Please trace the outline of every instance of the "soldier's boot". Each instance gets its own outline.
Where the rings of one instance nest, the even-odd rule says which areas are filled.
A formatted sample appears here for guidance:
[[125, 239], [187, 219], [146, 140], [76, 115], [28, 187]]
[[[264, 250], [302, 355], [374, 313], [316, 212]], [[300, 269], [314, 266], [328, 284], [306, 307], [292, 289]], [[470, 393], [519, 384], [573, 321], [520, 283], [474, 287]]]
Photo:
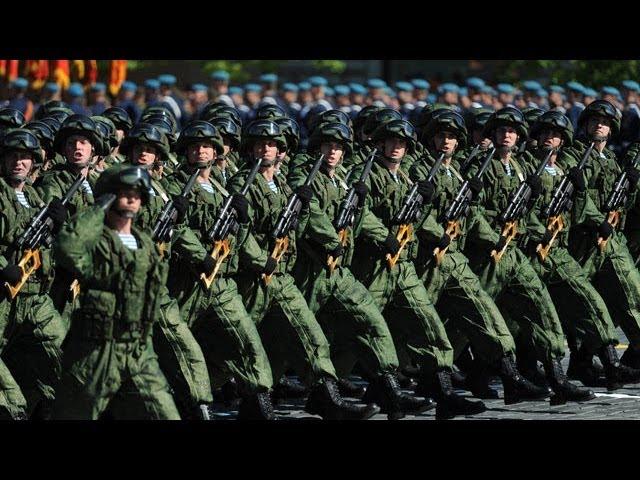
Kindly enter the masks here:
[[360, 399], [364, 396], [366, 389], [365, 387], [356, 384], [352, 382], [346, 378], [339, 378], [337, 383], [339, 389], [340, 395], [344, 397], [348, 397]]
[[452, 386], [459, 389], [467, 389], [466, 382], [468, 377], [454, 366], [451, 372], [451, 376]]
[[524, 401], [532, 401], [546, 399], [552, 391], [547, 387], [537, 385], [530, 381], [521, 374], [511, 356], [506, 356], [501, 359], [499, 367], [499, 375], [502, 381], [504, 389], [504, 403], [507, 405], [518, 403]]
[[283, 375], [277, 385], [274, 387], [272, 396], [274, 400], [280, 400], [289, 398], [292, 399], [296, 399], [305, 398], [309, 392], [306, 387], [293, 381], [285, 375]]
[[610, 344], [602, 346], [598, 354], [604, 369], [607, 389], [610, 391], [620, 388], [626, 384], [640, 383], [640, 370], [632, 368], [622, 364], [619, 359], [614, 345]]
[[574, 401], [579, 402], [591, 400], [595, 398], [594, 392], [590, 389], [579, 387], [569, 381], [563, 369], [559, 359], [555, 359], [550, 362], [545, 362], [545, 369], [550, 386], [554, 393], [550, 400], [551, 405], [560, 405], [570, 401]]
[[582, 346], [576, 351], [571, 352], [569, 364], [567, 371], [567, 377], [571, 379], [580, 381], [584, 385], [588, 387], [600, 387], [607, 386], [607, 381], [603, 378], [604, 370], [597, 368], [593, 361], [593, 353], [586, 350], [584, 346]]
[[232, 378], [222, 386], [220, 390], [220, 398], [222, 398], [224, 405], [228, 408], [237, 408], [241, 401], [241, 397], [239, 392], [238, 385], [235, 379]]
[[447, 370], [441, 370], [432, 376], [421, 376], [419, 384], [416, 389], [416, 393], [421, 396], [434, 398], [437, 402], [436, 409], [436, 419], [450, 419], [460, 415], [474, 415], [486, 411], [486, 407], [482, 401], [470, 401], [456, 394], [453, 389], [451, 378], [451, 372]]
[[466, 376], [465, 389], [469, 390], [473, 395], [474, 397], [482, 399], [498, 399], [499, 395], [498, 391], [490, 387], [491, 377], [492, 377], [489, 366], [485, 362], [478, 358], [476, 358], [468, 367], [468, 372]]
[[251, 395], [248, 395], [244, 397], [238, 411], [238, 420], [250, 420], [252, 421], [257, 420], [261, 421], [266, 420], [277, 420], [269, 392], [262, 392]]
[[432, 399], [428, 398], [422, 399], [402, 392], [395, 374], [391, 372], [387, 372], [372, 380], [367, 389], [363, 399], [364, 402], [369, 402], [378, 404], [381, 408], [381, 413], [386, 413], [389, 420], [397, 420], [402, 418], [407, 414], [417, 415], [435, 407], [436, 403]]
[[517, 369], [521, 375], [538, 387], [549, 389], [549, 385], [544, 373], [539, 368], [535, 352], [525, 348], [515, 350], [517, 359], [516, 361]]
[[417, 382], [411, 377], [407, 376], [400, 371], [398, 371], [396, 377], [401, 388], [406, 389], [413, 390], [417, 387]]
[[620, 360], [622, 364], [635, 369], [640, 369], [640, 349], [635, 349], [630, 345], [626, 350], [622, 356]]
[[336, 381], [328, 377], [326, 377], [321, 380], [312, 388], [308, 399], [305, 406], [305, 411], [311, 414], [319, 415], [325, 420], [365, 420], [380, 412], [380, 407], [374, 403], [361, 406], [350, 403], [344, 400], [340, 394]]
[[42, 421], [51, 420], [52, 416], [53, 402], [55, 401], [45, 398], [44, 398], [39, 401], [31, 415], [29, 420]]

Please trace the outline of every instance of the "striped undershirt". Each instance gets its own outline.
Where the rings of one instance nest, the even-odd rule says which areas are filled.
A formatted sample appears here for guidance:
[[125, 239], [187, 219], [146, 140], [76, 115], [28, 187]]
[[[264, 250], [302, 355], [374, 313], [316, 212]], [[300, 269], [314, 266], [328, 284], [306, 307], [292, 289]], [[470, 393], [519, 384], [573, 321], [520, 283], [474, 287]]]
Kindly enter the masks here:
[[118, 233], [118, 235], [122, 242], [128, 249], [132, 250], [136, 250], [138, 249], [138, 245], [134, 235], [130, 234]]
[[30, 208], [30, 204], [29, 204], [23, 191], [20, 191], [16, 190], [15, 192], [19, 203], [26, 208]]
[[213, 187], [210, 183], [206, 182], [208, 183], [199, 183], [200, 186], [206, 191], [211, 194], [215, 193], [214, 192]]

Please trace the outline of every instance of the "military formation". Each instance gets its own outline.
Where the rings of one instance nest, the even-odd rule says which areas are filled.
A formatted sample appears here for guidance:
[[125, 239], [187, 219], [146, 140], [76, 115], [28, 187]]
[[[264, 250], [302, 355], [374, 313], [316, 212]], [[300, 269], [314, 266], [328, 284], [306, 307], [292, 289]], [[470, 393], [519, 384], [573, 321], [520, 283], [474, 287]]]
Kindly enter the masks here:
[[[149, 104], [136, 115], [119, 105], [91, 117], [56, 99], [41, 103], [30, 122], [12, 106], [0, 110], [0, 419], [161, 419], [212, 419], [212, 403], [222, 402], [242, 420], [277, 420], [274, 404], [291, 398], [304, 399], [304, 411], [327, 420], [365, 420], [381, 412], [393, 420], [434, 410], [439, 420], [485, 412], [483, 399], [500, 398], [491, 382], [501, 380], [505, 405], [547, 399], [551, 405], [594, 400], [593, 386], [612, 390], [640, 382], [640, 196], [640, 142], [631, 142], [620, 152], [621, 108], [602, 98], [582, 107], [573, 123], [569, 110], [519, 108], [514, 104], [469, 106], [465, 112], [448, 102], [422, 104], [408, 112], [375, 102], [352, 111], [317, 100], [298, 112], [264, 99], [248, 114], [222, 98], [205, 104], [183, 122], [167, 103]], [[617, 326], [630, 342], [621, 359], [617, 354]], [[367, 388], [349, 380], [361, 376]], [[569, 354], [568, 371], [560, 362]]]

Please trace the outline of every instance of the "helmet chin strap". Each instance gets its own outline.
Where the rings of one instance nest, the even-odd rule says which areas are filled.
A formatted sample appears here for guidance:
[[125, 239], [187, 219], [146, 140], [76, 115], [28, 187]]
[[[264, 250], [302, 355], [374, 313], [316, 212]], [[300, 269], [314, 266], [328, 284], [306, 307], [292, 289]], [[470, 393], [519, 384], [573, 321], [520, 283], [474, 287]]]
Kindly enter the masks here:
[[136, 218], [137, 214], [137, 213], [122, 209], [112, 208], [111, 211], [122, 218], [131, 219], [132, 219]]

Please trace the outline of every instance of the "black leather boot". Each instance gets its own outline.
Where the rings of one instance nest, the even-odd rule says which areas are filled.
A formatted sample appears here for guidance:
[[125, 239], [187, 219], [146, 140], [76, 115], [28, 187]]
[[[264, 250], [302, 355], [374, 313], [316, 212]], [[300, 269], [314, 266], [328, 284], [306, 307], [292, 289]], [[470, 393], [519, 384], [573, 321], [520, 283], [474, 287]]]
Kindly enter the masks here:
[[468, 366], [468, 372], [466, 376], [465, 389], [469, 390], [473, 395], [474, 397], [482, 399], [498, 399], [499, 395], [498, 391], [490, 387], [491, 377], [492, 377], [489, 365], [479, 358], [475, 358]]
[[594, 392], [590, 389], [579, 387], [569, 381], [563, 369], [559, 359], [554, 359], [553, 361], [545, 363], [545, 369], [548, 381], [554, 393], [550, 401], [551, 405], [558, 405], [566, 403], [568, 401], [574, 401], [578, 402], [587, 401], [595, 398]]
[[389, 420], [397, 420], [402, 418], [407, 414], [411, 414], [416, 415], [435, 407], [436, 403], [431, 398], [421, 399], [402, 392], [399, 385], [395, 374], [391, 372], [387, 372], [371, 381], [363, 398], [364, 401], [378, 404], [381, 408], [381, 412], [387, 414]]
[[517, 365], [517, 369], [521, 375], [538, 387], [549, 388], [544, 372], [539, 368], [535, 352], [527, 348], [516, 349]]
[[397, 372], [397, 373], [396, 377], [401, 388], [406, 389], [413, 390], [417, 387], [417, 382], [412, 378], [405, 375], [401, 372]]
[[308, 413], [320, 415], [324, 420], [365, 420], [380, 412], [380, 407], [374, 403], [363, 406], [352, 404], [346, 401], [341, 396], [336, 381], [327, 377], [318, 382], [311, 390], [310, 394], [305, 406], [305, 409]]
[[584, 385], [588, 387], [602, 387], [608, 385], [604, 377], [603, 378], [604, 370], [596, 368], [596, 367], [593, 361], [593, 354], [585, 349], [582, 345], [577, 351], [571, 352], [569, 364], [567, 371], [567, 377], [571, 379], [580, 381]]
[[620, 361], [622, 364], [635, 369], [640, 369], [640, 350], [633, 349], [630, 345], [621, 357]]
[[352, 382], [345, 378], [339, 378], [337, 383], [341, 396], [354, 398], [361, 399], [365, 393], [366, 388], [358, 385]]
[[451, 372], [452, 387], [459, 389], [466, 389], [466, 379], [467, 381], [466, 375], [459, 370], [454, 366]]
[[219, 398], [221, 398], [226, 408], [237, 408], [241, 402], [241, 398], [236, 380], [233, 377], [220, 388]]
[[262, 392], [244, 397], [238, 411], [238, 420], [262, 421], [265, 420], [277, 420], [269, 392]]
[[501, 359], [499, 367], [499, 374], [503, 384], [504, 390], [504, 403], [508, 405], [517, 403], [527, 400], [540, 400], [544, 399], [550, 395], [550, 390], [546, 387], [539, 386], [531, 382], [521, 375], [511, 356], [506, 356]]
[[292, 380], [285, 375], [283, 375], [277, 385], [273, 389], [273, 394], [272, 396], [274, 400], [293, 399], [305, 398], [309, 394], [309, 390], [304, 386]]
[[620, 388], [626, 384], [640, 383], [640, 370], [632, 368], [626, 365], [621, 364], [614, 345], [609, 344], [602, 347], [598, 353], [598, 355], [604, 368], [607, 389], [610, 391]]
[[437, 404], [436, 409], [436, 419], [450, 419], [460, 415], [473, 415], [486, 411], [486, 407], [482, 401], [470, 401], [456, 394], [453, 390], [451, 379], [451, 372], [447, 370], [441, 370], [434, 375], [429, 377], [425, 376], [421, 377], [418, 387], [415, 391], [428, 392], [432, 392], [434, 395], [428, 395], [436, 400]]

